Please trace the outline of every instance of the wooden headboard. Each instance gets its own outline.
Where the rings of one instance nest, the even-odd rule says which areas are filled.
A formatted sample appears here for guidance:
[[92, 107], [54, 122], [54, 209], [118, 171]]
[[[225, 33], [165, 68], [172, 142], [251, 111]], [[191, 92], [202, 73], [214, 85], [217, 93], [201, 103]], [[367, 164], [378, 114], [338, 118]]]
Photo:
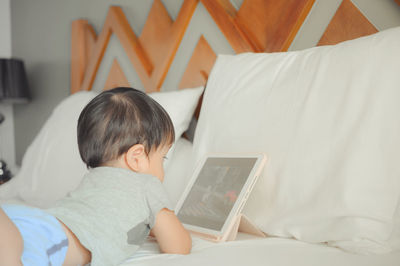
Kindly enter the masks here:
[[[314, 4], [315, 0], [244, 0], [238, 11], [229, 0], [184, 0], [176, 19], [172, 20], [161, 0], [154, 0], [145, 24], [140, 36], [136, 36], [129, 23], [123, 11], [123, 7], [115, 6], [110, 7], [101, 32], [97, 34], [87, 20], [78, 19], [72, 23], [71, 54], [71, 93], [83, 90], [91, 90], [101, 62], [112, 34], [118, 38], [125, 52], [141, 81], [146, 92], [156, 92], [161, 88], [197, 6], [201, 2], [223, 34], [235, 53], [250, 52], [286, 52]], [[377, 30], [350, 0], [343, 0], [320, 40], [318, 45], [335, 44], [342, 41], [352, 39], [377, 32]], [[204, 85], [216, 59], [216, 55], [205, 37], [201, 35], [179, 82], [179, 89]], [[114, 59], [110, 72], [104, 85], [104, 90], [117, 86], [135, 86], [129, 83], [117, 59]]]

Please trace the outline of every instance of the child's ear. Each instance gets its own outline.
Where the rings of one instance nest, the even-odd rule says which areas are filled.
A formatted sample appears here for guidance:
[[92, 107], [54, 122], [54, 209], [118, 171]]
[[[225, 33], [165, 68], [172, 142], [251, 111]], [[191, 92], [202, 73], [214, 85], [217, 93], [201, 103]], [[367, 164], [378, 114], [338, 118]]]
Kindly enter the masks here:
[[147, 156], [144, 145], [140, 144], [134, 144], [126, 153], [125, 158], [125, 162], [130, 169], [136, 172], [143, 172], [146, 168], [148, 164]]

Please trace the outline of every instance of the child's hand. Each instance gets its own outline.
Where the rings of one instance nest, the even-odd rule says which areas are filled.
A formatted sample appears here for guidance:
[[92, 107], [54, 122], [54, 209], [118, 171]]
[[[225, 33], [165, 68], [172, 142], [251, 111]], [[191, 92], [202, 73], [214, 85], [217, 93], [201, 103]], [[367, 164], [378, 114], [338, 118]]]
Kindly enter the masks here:
[[174, 213], [174, 212], [164, 208], [157, 215], [155, 224], [151, 231], [151, 235], [152, 235], [156, 238], [162, 252], [166, 253], [183, 254], [189, 254], [191, 249], [191, 237], [189, 233], [183, 226], [179, 220]]

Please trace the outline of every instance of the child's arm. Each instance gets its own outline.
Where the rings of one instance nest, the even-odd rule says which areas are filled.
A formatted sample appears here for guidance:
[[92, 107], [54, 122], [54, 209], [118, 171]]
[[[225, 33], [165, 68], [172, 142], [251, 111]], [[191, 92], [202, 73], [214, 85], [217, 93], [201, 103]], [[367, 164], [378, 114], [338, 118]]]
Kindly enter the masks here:
[[166, 253], [183, 254], [189, 254], [191, 249], [191, 237], [189, 233], [183, 226], [179, 220], [174, 213], [174, 212], [164, 208], [158, 214], [156, 218], [155, 224], [150, 233], [155, 236], [162, 252]]

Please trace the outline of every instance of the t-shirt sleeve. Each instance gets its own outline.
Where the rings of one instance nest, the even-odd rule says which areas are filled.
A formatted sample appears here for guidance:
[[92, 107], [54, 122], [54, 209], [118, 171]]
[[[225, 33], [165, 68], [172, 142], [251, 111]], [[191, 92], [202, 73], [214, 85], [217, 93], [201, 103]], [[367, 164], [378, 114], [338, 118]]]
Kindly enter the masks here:
[[156, 218], [161, 209], [166, 208], [173, 211], [173, 208], [166, 191], [162, 183], [155, 177], [151, 177], [146, 187], [146, 199], [149, 210], [149, 223], [150, 229], [154, 227]]

